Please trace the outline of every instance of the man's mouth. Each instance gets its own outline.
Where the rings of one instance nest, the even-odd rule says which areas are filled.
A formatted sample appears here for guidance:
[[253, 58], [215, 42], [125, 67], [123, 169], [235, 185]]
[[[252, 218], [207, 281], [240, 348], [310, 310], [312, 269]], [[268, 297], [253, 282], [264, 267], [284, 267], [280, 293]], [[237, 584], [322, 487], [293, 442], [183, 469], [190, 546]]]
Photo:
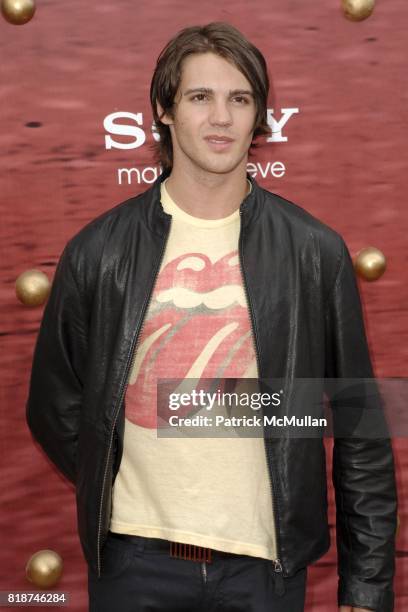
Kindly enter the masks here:
[[222, 150], [227, 148], [231, 146], [232, 145], [234, 141], [231, 139], [225, 139], [227, 138], [221, 139], [220, 139], [208, 137], [204, 139], [208, 142], [212, 149], [218, 150]]
[[206, 137], [207, 138], [205, 139], [215, 143], [228, 143], [233, 142], [233, 139], [232, 139], [228, 137], [221, 137], [223, 136], [217, 137], [216, 135], [213, 135]]

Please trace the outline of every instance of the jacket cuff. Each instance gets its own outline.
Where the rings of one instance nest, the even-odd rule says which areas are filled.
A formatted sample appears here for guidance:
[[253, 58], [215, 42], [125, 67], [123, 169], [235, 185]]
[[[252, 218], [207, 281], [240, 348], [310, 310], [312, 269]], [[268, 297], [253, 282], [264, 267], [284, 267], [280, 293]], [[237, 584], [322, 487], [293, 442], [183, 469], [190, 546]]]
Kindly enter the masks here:
[[338, 605], [359, 607], [364, 608], [378, 612], [394, 612], [394, 590], [383, 588], [364, 582], [358, 580], [354, 578], [348, 578], [340, 577], [338, 584]]

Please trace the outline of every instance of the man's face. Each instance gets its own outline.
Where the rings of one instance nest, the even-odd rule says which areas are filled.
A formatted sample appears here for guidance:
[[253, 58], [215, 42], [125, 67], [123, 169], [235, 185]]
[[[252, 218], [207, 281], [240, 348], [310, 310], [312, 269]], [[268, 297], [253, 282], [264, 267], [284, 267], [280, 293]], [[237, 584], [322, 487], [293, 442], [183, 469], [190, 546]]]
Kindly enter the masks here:
[[[233, 171], [240, 163], [246, 167], [248, 152], [252, 139], [256, 114], [256, 108], [251, 85], [244, 75], [230, 62], [212, 53], [190, 55], [183, 61], [181, 82], [175, 98], [174, 120], [166, 115], [161, 120], [170, 126], [173, 148], [173, 165], [190, 172], [194, 166], [208, 172], [223, 174]], [[231, 138], [232, 142], [221, 144], [211, 141], [210, 136]], [[163, 111], [158, 103], [159, 116]]]

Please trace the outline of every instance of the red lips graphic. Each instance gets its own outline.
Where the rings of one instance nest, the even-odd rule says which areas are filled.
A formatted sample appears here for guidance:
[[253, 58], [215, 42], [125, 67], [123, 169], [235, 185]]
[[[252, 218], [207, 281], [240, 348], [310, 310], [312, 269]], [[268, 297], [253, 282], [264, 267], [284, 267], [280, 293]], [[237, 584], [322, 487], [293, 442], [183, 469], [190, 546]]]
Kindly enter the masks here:
[[[185, 254], [168, 263], [159, 273], [138, 344], [136, 357], [125, 397], [126, 418], [138, 426], [149, 428], [157, 428], [157, 379], [181, 379], [185, 378], [208, 379], [243, 377], [250, 363], [255, 360], [249, 317], [246, 305], [238, 259], [238, 251], [233, 251], [214, 263], [207, 256], [200, 253]], [[177, 416], [185, 416], [192, 410], [189, 406], [178, 409]], [[215, 383], [214, 392], [221, 387]], [[169, 413], [161, 416], [166, 420]]]

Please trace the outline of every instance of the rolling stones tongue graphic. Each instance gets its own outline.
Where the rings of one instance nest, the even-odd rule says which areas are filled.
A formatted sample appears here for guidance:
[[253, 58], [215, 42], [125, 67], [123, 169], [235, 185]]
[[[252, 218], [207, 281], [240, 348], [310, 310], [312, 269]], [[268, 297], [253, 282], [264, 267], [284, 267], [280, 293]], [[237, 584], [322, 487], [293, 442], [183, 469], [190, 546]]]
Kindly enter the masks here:
[[[243, 378], [250, 365], [254, 365], [255, 359], [249, 316], [241, 276], [237, 251], [233, 251], [214, 263], [203, 253], [183, 254], [165, 265], [159, 274], [146, 316], [138, 343], [136, 356], [125, 398], [126, 419], [135, 424], [147, 428], [157, 428], [157, 379], [210, 378]], [[184, 416], [192, 412], [189, 406], [177, 411], [177, 416]], [[171, 392], [177, 389], [176, 383]]]

